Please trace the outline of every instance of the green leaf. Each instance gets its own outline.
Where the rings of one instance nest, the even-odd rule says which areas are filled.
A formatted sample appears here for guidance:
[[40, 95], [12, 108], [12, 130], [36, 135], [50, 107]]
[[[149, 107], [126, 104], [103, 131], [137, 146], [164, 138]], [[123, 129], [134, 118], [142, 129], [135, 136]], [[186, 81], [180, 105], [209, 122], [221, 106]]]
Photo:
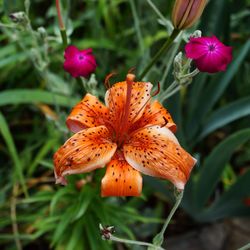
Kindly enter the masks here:
[[66, 81], [59, 76], [51, 72], [48, 72], [47, 75], [50, 86], [50, 88], [53, 92], [62, 94], [63, 95], [69, 95], [71, 93], [70, 86]]
[[50, 207], [50, 211], [51, 215], [55, 215], [54, 214], [56, 211], [58, 202], [62, 199], [64, 200], [66, 198], [70, 196], [72, 197], [76, 194], [75, 193], [72, 189], [71, 191], [68, 187], [64, 187], [66, 188], [61, 188], [61, 189], [57, 191], [51, 200]]
[[83, 241], [83, 224], [81, 220], [77, 221], [72, 228], [72, 232], [70, 238], [70, 239], [67, 243], [66, 249], [69, 250], [75, 249], [73, 250], [81, 249], [85, 249], [85, 247], [83, 247], [84, 242]]
[[31, 197], [24, 199], [20, 200], [20, 204], [21, 203], [25, 204], [32, 203], [46, 202], [50, 201], [53, 195], [53, 192], [49, 191], [41, 191], [39, 192], [35, 195], [34, 195]]
[[60, 241], [63, 241], [64, 239], [64, 235], [67, 228], [72, 228], [73, 226], [74, 225], [70, 223], [72, 216], [71, 218], [72, 211], [73, 213], [74, 208], [75, 207], [71, 206], [64, 210], [64, 213], [61, 214], [60, 220], [57, 224], [56, 230], [54, 232], [52, 241], [51, 245], [53, 246]]
[[250, 197], [250, 191], [249, 187], [250, 179], [250, 171], [247, 171], [246, 173], [239, 177], [235, 183], [226, 191], [225, 191], [219, 199], [210, 207], [199, 216], [199, 219], [203, 221], [212, 221], [220, 219], [231, 216], [249, 215], [250, 211], [250, 207], [244, 204], [244, 199]]
[[209, 1], [209, 2], [206, 7], [202, 17], [202, 21], [200, 27], [198, 28], [206, 33], [204, 34], [214, 34], [218, 36], [224, 31], [225, 25], [225, 21], [227, 21], [226, 15], [228, 15], [227, 11], [228, 1], [224, 0], [219, 0], [221, 1]]
[[214, 80], [208, 85], [207, 89], [208, 90], [203, 92], [203, 101], [203, 105], [201, 105], [203, 108], [203, 113], [205, 113], [209, 111], [214, 105], [222, 95], [233, 78], [234, 76], [238, 71], [241, 64], [244, 60], [246, 56], [247, 56], [250, 49], [250, 40], [245, 43], [245, 44], [229, 66], [226, 72], [222, 74], [220, 78], [218, 79], [214, 78]]
[[0, 132], [2, 135], [3, 139], [4, 139], [9, 151], [9, 153], [14, 163], [15, 167], [15, 181], [19, 180], [22, 187], [23, 191], [26, 196], [28, 196], [28, 194], [24, 176], [23, 173], [22, 167], [20, 161], [12, 136], [7, 123], [4, 116], [3, 116], [1, 112], [0, 113]]
[[15, 53], [12, 55], [6, 58], [2, 59], [1, 58], [0, 65], [0, 69], [6, 66], [7, 65], [12, 64], [16, 64], [17, 62], [21, 64], [23, 61], [27, 59], [28, 55], [28, 53], [26, 52], [22, 52], [17, 54]]
[[[95, 194], [92, 190], [92, 193], [90, 188], [88, 188], [88, 192], [85, 191], [87, 190], [82, 191], [79, 195], [78, 199], [75, 203], [75, 210], [72, 215], [72, 222], [76, 220], [77, 220], [82, 217], [87, 210], [89, 206], [90, 203], [94, 197]], [[88, 187], [84, 187], [85, 189]]]
[[210, 133], [223, 126], [229, 123], [245, 116], [250, 115], [250, 97], [246, 97], [231, 103], [224, 107], [214, 112], [204, 123], [205, 124], [201, 133], [197, 141], [199, 141]]
[[41, 160], [43, 160], [43, 159], [51, 149], [55, 143], [56, 141], [55, 139], [51, 139], [46, 142], [37, 154], [35, 158], [29, 167], [28, 172], [28, 176], [32, 176], [33, 173]]
[[[203, 90], [202, 94], [200, 95], [197, 107], [195, 111], [192, 116], [189, 120], [188, 128], [188, 132], [187, 134], [189, 141], [193, 143], [193, 139], [197, 132], [200, 125], [196, 118], [198, 117], [201, 122], [205, 115], [209, 112], [219, 99], [222, 95], [232, 80], [234, 76], [238, 71], [241, 64], [247, 55], [250, 49], [250, 41], [247, 41], [244, 46], [235, 58], [228, 68], [226, 72], [221, 74], [216, 77], [208, 84], [207, 88]], [[193, 97], [196, 98], [198, 97]]]
[[200, 171], [199, 177], [196, 184], [195, 189], [196, 195], [195, 204], [198, 209], [202, 209], [213, 192], [216, 186], [220, 179], [226, 163], [230, 160], [231, 156], [237, 147], [250, 140], [250, 129], [244, 129], [235, 133], [223, 141], [217, 146], [215, 148], [206, 159]]
[[67, 107], [70, 107], [76, 104], [79, 100], [75, 98], [73, 98], [69, 96], [65, 96], [54, 93], [48, 92], [48, 91], [33, 89], [35, 90], [27, 89], [15, 89], [13, 90], [7, 90], [0, 93], [0, 106], [8, 105], [21, 104], [46, 103], [44, 104], [55, 104]]

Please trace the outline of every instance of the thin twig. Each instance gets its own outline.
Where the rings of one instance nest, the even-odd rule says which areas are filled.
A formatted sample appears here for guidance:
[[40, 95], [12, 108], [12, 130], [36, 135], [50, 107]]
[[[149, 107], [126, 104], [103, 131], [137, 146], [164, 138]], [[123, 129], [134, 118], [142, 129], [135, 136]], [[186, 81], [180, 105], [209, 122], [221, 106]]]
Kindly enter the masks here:
[[18, 250], [22, 250], [22, 247], [21, 242], [19, 238], [19, 234], [17, 222], [16, 211], [16, 196], [18, 188], [18, 187], [15, 183], [14, 185], [12, 195], [10, 203], [10, 210], [11, 214], [12, 228], [14, 236], [16, 247]]
[[130, 0], [130, 2], [132, 13], [134, 20], [134, 24], [137, 36], [139, 42], [139, 46], [142, 53], [144, 50], [144, 46], [142, 38], [142, 34], [141, 32], [139, 19], [137, 14], [135, 5], [134, 0]]
[[151, 247], [156, 250], [165, 250], [165, 249], [159, 246], [156, 246], [150, 243], [140, 241], [136, 241], [132, 240], [124, 239], [119, 238], [112, 235], [110, 236], [110, 240], [117, 242], [128, 244], [138, 245]]
[[250, 249], [250, 243], [249, 243], [244, 246], [238, 249], [239, 250], [246, 250]]
[[155, 236], [153, 240], [154, 246], [161, 246], [163, 242], [164, 238], [164, 234], [168, 225], [177, 209], [179, 206], [183, 197], [183, 195], [184, 191], [182, 191], [177, 195], [176, 200], [176, 202], [166, 220], [160, 232]]

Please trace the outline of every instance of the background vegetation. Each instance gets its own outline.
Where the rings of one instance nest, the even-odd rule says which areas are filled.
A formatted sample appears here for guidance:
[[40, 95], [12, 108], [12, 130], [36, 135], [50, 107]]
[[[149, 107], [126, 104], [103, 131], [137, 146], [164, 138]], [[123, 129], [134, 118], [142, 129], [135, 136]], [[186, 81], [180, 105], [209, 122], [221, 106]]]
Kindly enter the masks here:
[[[173, 200], [173, 188], [169, 183], [144, 176], [143, 196], [139, 198], [100, 198], [100, 181], [104, 173], [101, 169], [92, 174], [70, 176], [69, 186], [63, 187], [54, 184], [52, 155], [69, 135], [64, 122], [71, 108], [87, 91], [96, 94], [102, 99], [104, 94], [103, 80], [108, 73], [115, 71], [119, 73], [114, 82], [123, 79], [129, 69], [135, 66], [138, 73], [165, 41], [169, 34], [169, 23], [162, 17], [170, 18], [173, 1], [157, 0], [154, 5], [162, 12], [163, 17], [151, 6], [150, 1], [116, 0], [61, 1], [68, 35], [71, 43], [82, 49], [92, 47], [97, 60], [98, 66], [95, 76], [83, 85], [63, 71], [63, 51], [54, 2], [37, 0], [30, 1], [10, 0], [0, 0], [0, 44], [0, 130], [1, 134], [0, 147], [0, 243], [1, 249], [80, 249], [116, 249], [116, 245], [102, 240], [99, 234], [99, 223], [116, 226], [116, 234], [131, 239], [151, 240], [161, 226], [162, 220], [168, 213]], [[178, 126], [178, 137], [184, 147], [199, 159], [185, 192], [182, 209], [176, 216], [167, 233], [171, 235], [185, 233], [189, 228], [235, 216], [249, 216], [250, 180], [250, 74], [249, 42], [250, 0], [210, 0], [201, 20], [197, 26], [183, 33], [182, 39], [178, 39], [169, 53], [164, 56], [145, 78], [155, 84], [160, 81], [163, 92], [173, 79], [171, 63], [175, 54], [183, 48], [188, 36], [196, 29], [201, 29], [204, 35], [216, 35], [226, 44], [234, 47], [234, 59], [227, 71], [215, 75], [201, 74], [197, 76], [191, 85], [167, 100], [160, 93], [159, 97], [170, 111]], [[16, 24], [10, 17], [11, 13], [24, 11], [29, 18]]]

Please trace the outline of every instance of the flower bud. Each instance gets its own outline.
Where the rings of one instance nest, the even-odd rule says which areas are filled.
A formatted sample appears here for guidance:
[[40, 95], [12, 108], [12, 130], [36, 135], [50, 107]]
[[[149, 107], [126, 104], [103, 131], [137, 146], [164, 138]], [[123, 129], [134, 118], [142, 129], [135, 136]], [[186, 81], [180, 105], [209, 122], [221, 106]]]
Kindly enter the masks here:
[[27, 15], [26, 16], [25, 12], [14, 12], [16, 13], [11, 13], [9, 16], [12, 21], [13, 22], [19, 24], [20, 24], [25, 27], [28, 23], [29, 21]]
[[173, 8], [172, 15], [172, 21], [174, 28], [179, 29], [179, 30], [188, 28], [192, 26], [200, 17], [205, 7], [207, 0], [176, 0]]
[[44, 27], [39, 27], [37, 30], [42, 39], [46, 39], [47, 37], [47, 33]]

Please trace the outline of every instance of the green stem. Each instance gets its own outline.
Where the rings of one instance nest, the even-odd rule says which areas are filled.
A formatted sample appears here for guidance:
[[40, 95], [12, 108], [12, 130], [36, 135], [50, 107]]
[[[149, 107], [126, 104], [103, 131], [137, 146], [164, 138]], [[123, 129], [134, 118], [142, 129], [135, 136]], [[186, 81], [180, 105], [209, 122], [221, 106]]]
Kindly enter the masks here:
[[163, 242], [164, 238], [164, 234], [169, 223], [173, 216], [175, 212], [179, 206], [183, 197], [183, 195], [184, 191], [182, 191], [177, 195], [176, 200], [176, 202], [170, 213], [167, 218], [163, 226], [161, 231], [154, 237], [153, 242], [154, 246], [161, 246]]
[[250, 249], [250, 243], [247, 244], [237, 250], [246, 250]]
[[129, 244], [138, 245], [151, 247], [156, 250], [165, 250], [162, 247], [153, 245], [153, 244], [145, 242], [139, 241], [130, 240], [124, 239], [119, 238], [112, 235], [110, 236], [110, 240], [117, 242], [126, 243], [124, 244]]
[[178, 86], [174, 89], [165, 95], [163, 97], [161, 100], [161, 102], [163, 102], [170, 97], [180, 90], [181, 86], [180, 85]]
[[144, 49], [144, 45], [143, 43], [142, 36], [141, 32], [139, 19], [137, 13], [135, 5], [134, 0], [130, 0], [130, 2], [132, 13], [134, 20], [134, 25], [136, 32], [137, 38], [139, 42], [139, 47], [141, 52], [143, 53]]
[[163, 22], [166, 22], [167, 20], [162, 14], [159, 10], [151, 0], [147, 0], [147, 1], [150, 6], [155, 12]]
[[196, 76], [199, 72], [200, 74], [200, 71], [196, 68], [195, 70], [191, 72], [180, 77], [179, 79], [188, 78]]
[[60, 4], [60, 0], [56, 0], [56, 8], [57, 12], [58, 20], [60, 31], [60, 33], [61, 35], [64, 48], [66, 48], [68, 44], [67, 40], [67, 36], [65, 27], [64, 25], [62, 16], [61, 11]]
[[65, 49], [68, 45], [67, 37], [66, 30], [66, 29], [60, 29], [60, 33], [62, 38], [63, 46]]
[[171, 85], [163, 92], [160, 94], [159, 100], [162, 102], [165, 100], [166, 100], [166, 96], [170, 97], [169, 96], [169, 92], [170, 93], [175, 89], [179, 86], [178, 85], [177, 81], [173, 81]]
[[174, 29], [171, 34], [161, 48], [155, 55], [151, 60], [149, 63], [142, 72], [139, 77], [139, 79], [142, 79], [148, 72], [151, 68], [157, 61], [170, 47], [172, 43], [178, 35], [180, 32], [180, 30]]

